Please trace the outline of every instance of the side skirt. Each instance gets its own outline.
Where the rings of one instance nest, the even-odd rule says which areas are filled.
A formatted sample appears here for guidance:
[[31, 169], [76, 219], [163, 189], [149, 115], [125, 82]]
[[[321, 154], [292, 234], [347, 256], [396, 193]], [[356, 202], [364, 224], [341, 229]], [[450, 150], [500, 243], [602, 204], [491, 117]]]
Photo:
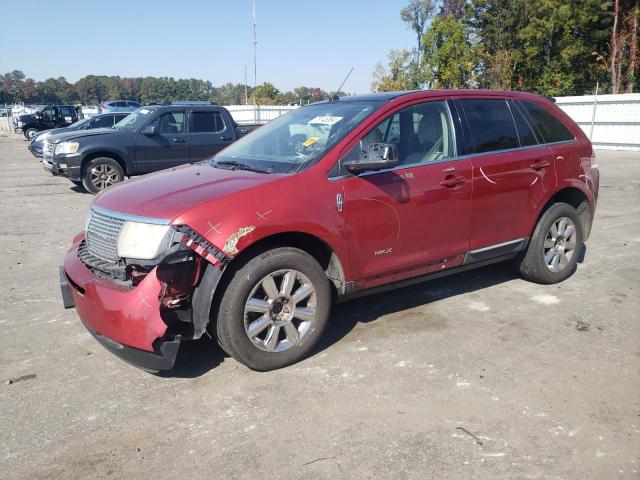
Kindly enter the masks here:
[[[346, 287], [346, 293], [338, 297], [337, 303], [341, 303], [352, 299], [393, 290], [399, 288], [413, 285], [463, 272], [484, 266], [505, 261], [512, 259], [521, 251], [525, 249], [528, 244], [528, 238], [524, 238], [473, 251], [467, 252], [462, 265], [445, 270], [403, 280], [362, 290], [353, 290], [355, 286], [355, 282], [347, 282]], [[352, 291], [348, 290], [351, 285]]]

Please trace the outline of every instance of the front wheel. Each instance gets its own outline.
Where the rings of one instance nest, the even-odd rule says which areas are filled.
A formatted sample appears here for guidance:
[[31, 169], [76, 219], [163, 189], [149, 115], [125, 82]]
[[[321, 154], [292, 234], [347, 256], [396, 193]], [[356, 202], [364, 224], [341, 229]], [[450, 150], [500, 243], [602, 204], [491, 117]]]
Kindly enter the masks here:
[[216, 324], [216, 334], [221, 347], [239, 361], [254, 370], [265, 371], [281, 368], [305, 358], [317, 344], [327, 324], [331, 306], [331, 291], [328, 278], [322, 268], [315, 259], [302, 250], [284, 247], [264, 252], [232, 270], [230, 279], [219, 305]]
[[39, 131], [35, 128], [28, 128], [28, 129], [24, 131], [24, 135], [27, 140], [31, 140], [38, 132]]
[[517, 265], [522, 275], [527, 279], [538, 283], [547, 284], [557, 283], [566, 279], [575, 271], [583, 240], [583, 226], [580, 218], [575, 208], [565, 203], [556, 203], [547, 209], [540, 219], [537, 224], [526, 251], [517, 260]]
[[87, 191], [95, 194], [116, 183], [123, 181], [124, 177], [124, 171], [118, 162], [111, 158], [105, 157], [100, 157], [91, 160], [84, 166], [83, 171], [82, 184]]

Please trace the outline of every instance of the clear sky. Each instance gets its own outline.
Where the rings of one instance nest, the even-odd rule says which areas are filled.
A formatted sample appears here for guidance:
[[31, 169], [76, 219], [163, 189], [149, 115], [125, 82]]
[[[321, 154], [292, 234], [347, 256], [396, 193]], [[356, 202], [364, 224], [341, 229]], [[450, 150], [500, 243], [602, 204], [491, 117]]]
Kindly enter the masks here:
[[[193, 0], [171, 1], [134, 0], [80, 1], [72, 0], [40, 1], [0, 0], [0, 74], [17, 69], [36, 80], [62, 76], [72, 83], [87, 74], [130, 76], [171, 76], [175, 78], [199, 78], [210, 81], [216, 86], [229, 81], [242, 83], [246, 63], [250, 84], [253, 83], [252, 65], [251, 0]], [[335, 91], [352, 66], [354, 71], [343, 89], [348, 92], [363, 93], [369, 91], [374, 66], [379, 61], [385, 62], [389, 48], [414, 47], [415, 37], [400, 20], [399, 11], [406, 2], [402, 0], [257, 0], [258, 84], [269, 81], [282, 91], [301, 85]]]

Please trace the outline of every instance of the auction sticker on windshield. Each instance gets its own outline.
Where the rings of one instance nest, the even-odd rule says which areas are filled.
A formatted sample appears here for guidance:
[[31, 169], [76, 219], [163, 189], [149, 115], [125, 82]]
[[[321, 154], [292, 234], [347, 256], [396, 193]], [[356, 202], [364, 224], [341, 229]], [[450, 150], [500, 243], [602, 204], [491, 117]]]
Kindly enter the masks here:
[[309, 124], [313, 124], [332, 125], [340, 121], [344, 117], [325, 115], [321, 115], [323, 116], [317, 116], [311, 120], [310, 119]]

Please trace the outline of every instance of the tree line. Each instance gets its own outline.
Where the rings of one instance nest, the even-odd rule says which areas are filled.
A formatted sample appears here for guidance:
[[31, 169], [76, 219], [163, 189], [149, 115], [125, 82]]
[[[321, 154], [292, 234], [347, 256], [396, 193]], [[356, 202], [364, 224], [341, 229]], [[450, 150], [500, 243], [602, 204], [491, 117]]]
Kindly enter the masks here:
[[0, 104], [21, 102], [32, 104], [62, 103], [67, 104], [97, 104], [105, 100], [123, 99], [140, 101], [145, 104], [160, 103], [184, 100], [212, 101], [222, 105], [256, 104], [265, 105], [305, 104], [326, 99], [335, 94], [342, 96], [344, 92], [330, 93], [316, 87], [298, 87], [291, 91], [281, 92], [272, 84], [267, 82], [254, 88], [243, 84], [227, 83], [221, 86], [213, 86], [211, 82], [198, 79], [175, 79], [171, 77], [130, 77], [88, 75], [71, 84], [64, 77], [50, 78], [43, 81], [37, 81], [26, 77], [22, 71], [16, 70], [3, 75], [0, 87]]
[[377, 64], [373, 74], [372, 91], [384, 91], [421, 88], [483, 88], [524, 90], [550, 96], [592, 94], [599, 83], [601, 93], [628, 93], [640, 90], [640, 66], [638, 62], [638, 25], [640, 14], [640, 0], [411, 0], [400, 12], [400, 17], [416, 35], [416, 47], [389, 51], [387, 65]]

